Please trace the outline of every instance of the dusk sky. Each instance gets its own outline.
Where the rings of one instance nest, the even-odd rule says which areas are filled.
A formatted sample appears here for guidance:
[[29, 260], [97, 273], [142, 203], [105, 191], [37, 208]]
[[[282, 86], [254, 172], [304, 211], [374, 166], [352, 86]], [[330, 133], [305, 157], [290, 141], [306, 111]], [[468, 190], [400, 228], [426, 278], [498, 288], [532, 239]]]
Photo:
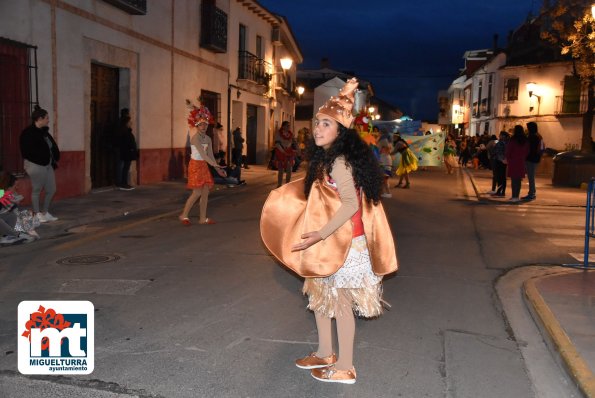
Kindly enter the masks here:
[[367, 1], [341, 0], [257, 0], [266, 8], [287, 18], [304, 56], [304, 62], [298, 68], [313, 69], [320, 67], [321, 58], [328, 57], [332, 69], [354, 72], [358, 76], [371, 82], [377, 96], [398, 107], [406, 114], [416, 119], [436, 120], [438, 112], [437, 98], [438, 90], [447, 89], [464, 65], [462, 57], [466, 50], [493, 48], [493, 34], [499, 34], [498, 45], [505, 48], [509, 31], [517, 29], [527, 18], [528, 14], [537, 15], [542, 4], [542, 0], [501, 0], [497, 1], [457, 0], [371, 0]]

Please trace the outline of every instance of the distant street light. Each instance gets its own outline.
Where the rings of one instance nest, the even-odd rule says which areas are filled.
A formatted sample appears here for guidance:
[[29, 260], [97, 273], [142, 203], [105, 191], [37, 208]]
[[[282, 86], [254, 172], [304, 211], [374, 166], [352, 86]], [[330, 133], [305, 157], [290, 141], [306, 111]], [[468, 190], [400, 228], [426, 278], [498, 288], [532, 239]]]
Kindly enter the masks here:
[[369, 113], [371, 114], [375, 112], [375, 107], [372, 106], [368, 108]]
[[379, 120], [381, 116], [379, 114], [375, 115], [374, 119], [375, 118], [377, 120]]
[[297, 92], [300, 97], [305, 91], [305, 88], [302, 86], [298, 86], [297, 88]]

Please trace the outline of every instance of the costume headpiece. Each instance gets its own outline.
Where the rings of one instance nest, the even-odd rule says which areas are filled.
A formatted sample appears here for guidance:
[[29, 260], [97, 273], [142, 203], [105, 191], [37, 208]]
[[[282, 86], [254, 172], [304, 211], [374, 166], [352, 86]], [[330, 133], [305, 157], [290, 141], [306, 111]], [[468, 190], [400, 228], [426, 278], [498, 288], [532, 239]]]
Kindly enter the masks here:
[[358, 82], [356, 78], [351, 78], [340, 91], [337, 97], [332, 96], [324, 105], [320, 107], [316, 116], [323, 115], [330, 117], [345, 127], [349, 128], [353, 120], [352, 110], [354, 103], [354, 92], [358, 86]]
[[189, 110], [188, 120], [188, 124], [191, 128], [197, 126], [201, 123], [214, 124], [214, 119], [212, 115], [207, 107], [201, 104], [200, 99], [198, 102], [198, 106], [195, 106], [190, 100], [186, 99], [186, 105]]

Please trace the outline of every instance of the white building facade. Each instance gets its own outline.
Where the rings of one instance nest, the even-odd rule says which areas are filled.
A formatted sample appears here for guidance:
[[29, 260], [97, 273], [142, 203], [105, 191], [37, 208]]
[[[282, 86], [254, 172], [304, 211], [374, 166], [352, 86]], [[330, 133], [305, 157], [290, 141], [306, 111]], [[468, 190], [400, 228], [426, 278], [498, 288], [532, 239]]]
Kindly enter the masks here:
[[[112, 186], [114, 178], [113, 133], [121, 108], [129, 108], [132, 120], [132, 129], [140, 149], [140, 157], [131, 171], [131, 181], [137, 185], [184, 177], [189, 137], [185, 99], [195, 100], [200, 97], [226, 131], [239, 126], [246, 139], [244, 151], [250, 163], [265, 163], [274, 127], [284, 120], [292, 120], [295, 109], [295, 94], [276, 87], [287, 88], [277, 81], [295, 81], [295, 68], [302, 60], [302, 55], [286, 20], [250, 0], [60, 0], [25, 0], [0, 3], [0, 67], [3, 91], [0, 95], [1, 120], [7, 120], [7, 114], [18, 114], [18, 121], [0, 123], [3, 146], [1, 162], [4, 169], [14, 172], [22, 172], [22, 160], [16, 154], [19, 132], [31, 121], [27, 119], [33, 104], [37, 103], [49, 112], [51, 133], [59, 145], [62, 155], [57, 174], [57, 197], [77, 196], [98, 188]], [[4, 106], [15, 91], [20, 93], [21, 108], [17, 109]], [[282, 57], [293, 59], [293, 64], [289, 70], [276, 70]]]

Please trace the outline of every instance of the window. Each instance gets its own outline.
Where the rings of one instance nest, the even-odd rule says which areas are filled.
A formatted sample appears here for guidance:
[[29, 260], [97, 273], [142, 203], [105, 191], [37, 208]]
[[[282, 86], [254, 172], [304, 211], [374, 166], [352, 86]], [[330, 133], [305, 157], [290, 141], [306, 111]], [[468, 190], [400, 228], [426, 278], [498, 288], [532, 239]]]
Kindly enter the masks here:
[[246, 51], [246, 26], [242, 24], [240, 24], [239, 27], [239, 51]]
[[[201, 103], [209, 109], [214, 118], [216, 122], [221, 122], [221, 96], [219, 93], [206, 90], [201, 90], [200, 99]], [[206, 134], [212, 139], [214, 139], [213, 133], [214, 125], [209, 124]]]
[[147, 11], [147, 7], [146, 0], [104, 0], [105, 2], [110, 4], [132, 15], [146, 15]]
[[480, 114], [483, 116], [489, 115], [488, 106], [488, 102], [487, 98], [485, 98], [481, 100], [480, 105]]
[[519, 80], [518, 78], [511, 78], [505, 80], [504, 95], [504, 101], [514, 101], [518, 100], [518, 96]]
[[223, 53], [227, 52], [227, 14], [215, 6], [215, 0], [203, 0], [201, 8], [201, 21], [200, 46], [217, 53]]
[[264, 58], [262, 42], [262, 37], [258, 35], [256, 37], [256, 56], [261, 59], [263, 59]]
[[37, 64], [36, 47], [6, 39], [0, 38], [0, 169], [13, 173], [23, 172], [23, 164], [20, 152], [19, 139], [21, 131], [31, 123], [30, 117], [33, 106], [38, 103], [37, 80]]
[[577, 77], [573, 76], [564, 76], [564, 88], [562, 100], [562, 113], [580, 113], [581, 91], [581, 85], [580, 81]]
[[493, 74], [491, 74], [489, 75], [488, 84], [488, 89], [487, 104], [487, 108], [486, 113], [488, 116], [491, 112], [492, 102], [492, 98], [493, 78]]

